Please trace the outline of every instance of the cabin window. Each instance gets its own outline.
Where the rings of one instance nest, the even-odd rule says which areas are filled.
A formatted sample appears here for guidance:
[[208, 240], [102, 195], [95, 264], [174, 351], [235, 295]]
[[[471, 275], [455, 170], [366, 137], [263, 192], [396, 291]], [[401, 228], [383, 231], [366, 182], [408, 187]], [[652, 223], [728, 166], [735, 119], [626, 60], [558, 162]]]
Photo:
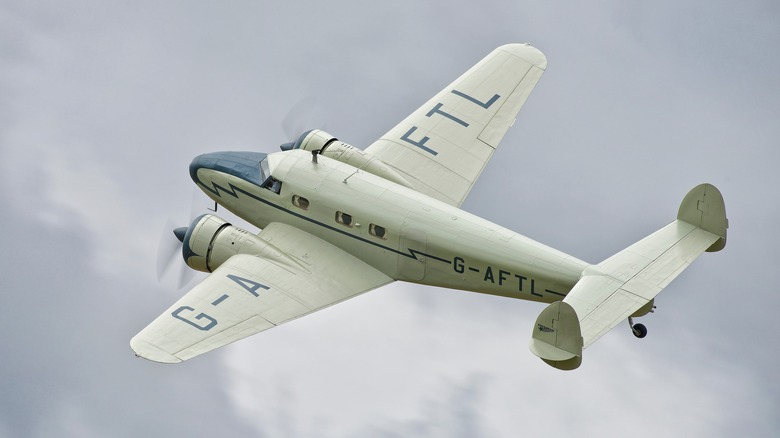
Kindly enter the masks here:
[[263, 183], [262, 187], [271, 191], [277, 194], [279, 194], [281, 189], [282, 183], [282, 182], [278, 180], [271, 176], [267, 178], [265, 182]]
[[372, 235], [381, 239], [387, 239], [386, 229], [383, 227], [372, 223], [372, 224], [369, 225], [369, 233]]
[[337, 211], [335, 217], [335, 218], [337, 222], [349, 227], [352, 227], [354, 223], [352, 216], [346, 213], [340, 212], [342, 211]]
[[300, 208], [304, 210], [308, 210], [309, 206], [309, 201], [305, 198], [298, 195], [293, 195], [292, 200], [293, 205]]

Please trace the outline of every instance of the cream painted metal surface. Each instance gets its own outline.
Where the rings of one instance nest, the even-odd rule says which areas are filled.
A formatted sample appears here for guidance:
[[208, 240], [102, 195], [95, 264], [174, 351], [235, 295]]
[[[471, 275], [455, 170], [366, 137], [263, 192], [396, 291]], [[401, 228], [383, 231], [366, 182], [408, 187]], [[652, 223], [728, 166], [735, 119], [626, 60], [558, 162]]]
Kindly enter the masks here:
[[581, 322], [585, 348], [613, 327], [647, 304], [702, 253], [716, 245], [722, 248], [725, 244], [726, 220], [722, 197], [714, 186], [703, 184], [689, 191], [678, 212], [679, 219], [601, 263], [596, 268], [587, 270], [583, 278], [564, 300], [575, 308]]
[[534, 325], [530, 349], [553, 367], [573, 370], [582, 362], [582, 350], [624, 319], [646, 313], [659, 291], [703, 251], [723, 248], [727, 224], [721, 195], [713, 186], [703, 185], [692, 190], [683, 202], [675, 222], [598, 265], [592, 265], [457, 208], [461, 204], [547, 65], [543, 54], [527, 44], [501, 46], [363, 152], [322, 131], [309, 131], [277, 153], [221, 152], [197, 156], [189, 167], [192, 179], [210, 198], [263, 231], [254, 235], [210, 214], [199, 217], [180, 235], [183, 256], [189, 267], [212, 273], [131, 340], [135, 354], [159, 362], [179, 362], [397, 280], [549, 303]]
[[262, 257], [246, 254], [238, 254], [231, 257], [202, 282], [172, 306], [131, 341], [131, 348], [148, 359], [166, 363], [176, 363], [331, 305], [391, 282], [391, 278], [326, 242], [299, 229], [275, 222], [263, 230], [258, 237], [278, 251], [278, 256], [268, 255]]
[[530, 45], [512, 44], [499, 47], [366, 149], [368, 153], [396, 169], [420, 192], [455, 206], [460, 206], [507, 131], [513, 125], [516, 116], [546, 68], [547, 60], [540, 51]]
[[[582, 277], [562, 301], [575, 310], [581, 333], [555, 331], [557, 336], [552, 340], [542, 339], [543, 313], [537, 321], [538, 331], [533, 332], [530, 348], [538, 356], [554, 367], [562, 369], [574, 369], [581, 363], [582, 352], [560, 347], [564, 343], [580, 342], [584, 349], [622, 321], [643, 310], [652, 311], [652, 300], [703, 252], [720, 250], [725, 246], [728, 223], [722, 196], [714, 186], [702, 183], [687, 194], [680, 206], [677, 220], [597, 265], [588, 267]], [[546, 343], [545, 348], [539, 348], [539, 343]]]

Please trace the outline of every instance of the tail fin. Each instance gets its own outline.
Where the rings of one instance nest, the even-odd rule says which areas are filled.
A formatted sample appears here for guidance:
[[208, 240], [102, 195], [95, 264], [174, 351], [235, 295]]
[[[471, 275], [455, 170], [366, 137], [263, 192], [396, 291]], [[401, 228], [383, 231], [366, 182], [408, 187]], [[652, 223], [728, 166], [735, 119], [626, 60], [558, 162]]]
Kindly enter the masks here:
[[726, 216], [724, 200], [720, 192], [715, 186], [705, 183], [697, 186], [688, 192], [681, 204], [678, 211], [677, 219], [698, 227], [706, 231], [713, 233], [721, 238], [706, 250], [708, 252], [715, 252], [719, 251], [725, 247], [727, 234], [728, 220]]
[[545, 308], [539, 316], [536, 321], [529, 347], [534, 354], [553, 367], [564, 370], [574, 370], [581, 364], [583, 341], [580, 330], [580, 325], [575, 310], [565, 302], [558, 301]]
[[677, 220], [597, 265], [591, 265], [584, 271], [580, 279], [562, 301], [553, 303], [540, 314], [530, 344], [531, 351], [553, 367], [567, 370], [577, 368], [582, 361], [582, 349], [587, 347], [618, 324], [650, 304], [655, 296], [705, 251], [719, 251], [725, 247], [728, 224], [722, 194], [711, 184], [701, 184], [690, 191], [685, 197], [679, 208]]

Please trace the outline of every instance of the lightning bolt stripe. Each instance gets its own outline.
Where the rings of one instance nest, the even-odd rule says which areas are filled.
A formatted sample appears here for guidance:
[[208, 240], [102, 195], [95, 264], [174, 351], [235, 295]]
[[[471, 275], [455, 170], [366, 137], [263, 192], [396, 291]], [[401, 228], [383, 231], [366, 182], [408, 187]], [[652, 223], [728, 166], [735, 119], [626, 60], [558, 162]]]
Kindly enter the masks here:
[[212, 181], [211, 187], [203, 183], [197, 175], [197, 172], [193, 172], [192, 177], [199, 186], [218, 197], [222, 197], [222, 193], [238, 199], [240, 193], [278, 210], [332, 231], [339, 233], [357, 240], [411, 259], [420, 260], [418, 256], [424, 256], [443, 263], [452, 264], [451, 260], [436, 256], [411, 248], [407, 248], [407, 252], [403, 252], [398, 250], [350, 233], [344, 230], [313, 219], [264, 199], [254, 194], [232, 184], [228, 182], [229, 188], [226, 188]]

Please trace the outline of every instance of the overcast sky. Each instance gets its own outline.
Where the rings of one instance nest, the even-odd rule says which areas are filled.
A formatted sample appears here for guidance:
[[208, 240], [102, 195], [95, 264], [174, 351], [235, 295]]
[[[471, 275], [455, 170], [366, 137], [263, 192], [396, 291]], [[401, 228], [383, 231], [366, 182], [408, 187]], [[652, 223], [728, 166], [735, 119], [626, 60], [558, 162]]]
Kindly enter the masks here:
[[[513, 1], [150, 2], [2, 1], [0, 7], [0, 237], [4, 250], [0, 256], [0, 437], [238, 436], [285, 437], [362, 437], [671, 436], [774, 436], [780, 428], [780, 379], [778, 375], [778, 216], [780, 113], [780, 4], [776, 1], [533, 2]], [[155, 266], [158, 243], [168, 220], [187, 225], [195, 192], [187, 170], [193, 155], [216, 150], [276, 151], [288, 139], [281, 122], [302, 101], [315, 106], [295, 117], [361, 148], [368, 145], [489, 52], [507, 42], [530, 42], [546, 54], [550, 66], [462, 208], [595, 264], [671, 221], [685, 192], [700, 182], [714, 183], [724, 194], [731, 227], [725, 251], [704, 255], [658, 297], [656, 313], [643, 318], [649, 337], [637, 341], [623, 323], [587, 350], [580, 370], [562, 373], [541, 362], [526, 346], [542, 304], [398, 283], [176, 366], [165, 366], [133, 357], [128, 340], [183, 294], [173, 273], [158, 281]], [[209, 204], [203, 195], [194, 198], [198, 213]], [[512, 203], [497, 203], [498, 195], [509, 193]]]

